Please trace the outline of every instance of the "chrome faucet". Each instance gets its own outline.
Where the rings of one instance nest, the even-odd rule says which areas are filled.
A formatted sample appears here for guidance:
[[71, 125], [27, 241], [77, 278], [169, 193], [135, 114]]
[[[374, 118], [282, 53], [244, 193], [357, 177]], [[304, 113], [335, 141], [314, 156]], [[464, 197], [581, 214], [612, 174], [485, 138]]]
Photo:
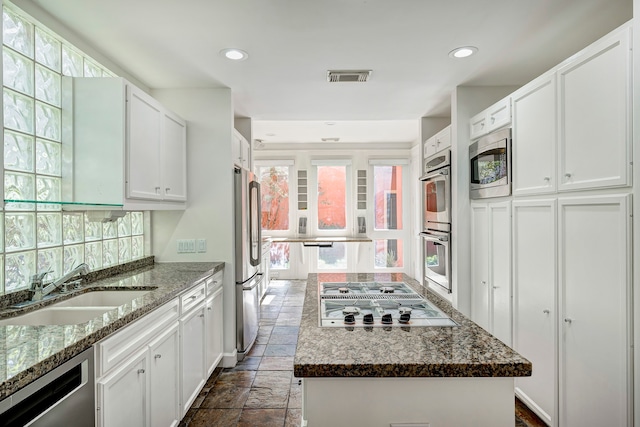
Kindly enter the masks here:
[[32, 301], [40, 301], [47, 295], [62, 285], [65, 292], [66, 290], [67, 282], [72, 278], [78, 275], [82, 277], [90, 272], [90, 268], [86, 263], [82, 263], [58, 279], [44, 285], [43, 282], [44, 277], [50, 272], [48, 271], [32, 276], [32, 280], [30, 289], [33, 293]]

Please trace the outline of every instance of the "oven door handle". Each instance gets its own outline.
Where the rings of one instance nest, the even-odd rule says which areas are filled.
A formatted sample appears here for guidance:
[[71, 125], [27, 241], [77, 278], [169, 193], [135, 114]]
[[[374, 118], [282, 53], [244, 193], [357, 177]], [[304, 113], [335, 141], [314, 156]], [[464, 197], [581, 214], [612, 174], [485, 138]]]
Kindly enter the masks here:
[[436, 177], [442, 176], [446, 179], [448, 178], [449, 172], [448, 168], [443, 168], [445, 169], [440, 170], [424, 175], [419, 179], [422, 181], [426, 181], [432, 179]]
[[420, 236], [424, 238], [425, 240], [435, 242], [448, 242], [449, 240], [448, 236], [438, 236], [433, 234], [422, 232], [421, 231]]

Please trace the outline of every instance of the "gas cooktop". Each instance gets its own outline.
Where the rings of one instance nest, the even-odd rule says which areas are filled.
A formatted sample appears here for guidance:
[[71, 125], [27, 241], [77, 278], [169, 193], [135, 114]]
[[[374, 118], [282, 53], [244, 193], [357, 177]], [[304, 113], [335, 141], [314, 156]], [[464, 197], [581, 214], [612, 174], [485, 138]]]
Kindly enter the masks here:
[[459, 326], [455, 322], [434, 305], [416, 292], [404, 282], [327, 282], [320, 284], [320, 325], [330, 327], [344, 326], [373, 327], [414, 326]]

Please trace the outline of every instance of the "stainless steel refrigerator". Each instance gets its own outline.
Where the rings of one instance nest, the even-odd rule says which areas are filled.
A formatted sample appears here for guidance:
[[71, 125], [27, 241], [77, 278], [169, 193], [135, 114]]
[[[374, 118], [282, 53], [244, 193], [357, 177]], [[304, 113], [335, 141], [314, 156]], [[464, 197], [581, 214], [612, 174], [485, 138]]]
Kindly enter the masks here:
[[236, 314], [237, 348], [238, 360], [242, 360], [250, 350], [257, 336], [260, 317], [259, 296], [260, 283], [263, 278], [259, 270], [261, 259], [261, 231], [260, 186], [253, 172], [240, 168], [234, 168], [234, 182], [235, 204], [234, 208], [235, 226], [235, 269], [236, 291]]

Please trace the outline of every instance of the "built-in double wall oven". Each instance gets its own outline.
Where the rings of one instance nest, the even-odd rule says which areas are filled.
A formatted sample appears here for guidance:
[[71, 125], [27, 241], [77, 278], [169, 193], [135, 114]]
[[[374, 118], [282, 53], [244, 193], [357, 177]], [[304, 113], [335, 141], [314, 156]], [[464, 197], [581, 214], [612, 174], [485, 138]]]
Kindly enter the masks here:
[[443, 288], [447, 293], [451, 293], [451, 207], [451, 171], [450, 150], [444, 150], [430, 157], [425, 160], [425, 174], [420, 179], [422, 183], [423, 214], [423, 230], [420, 234], [423, 242], [423, 256], [424, 260], [423, 273], [423, 282], [425, 286], [432, 284]]

